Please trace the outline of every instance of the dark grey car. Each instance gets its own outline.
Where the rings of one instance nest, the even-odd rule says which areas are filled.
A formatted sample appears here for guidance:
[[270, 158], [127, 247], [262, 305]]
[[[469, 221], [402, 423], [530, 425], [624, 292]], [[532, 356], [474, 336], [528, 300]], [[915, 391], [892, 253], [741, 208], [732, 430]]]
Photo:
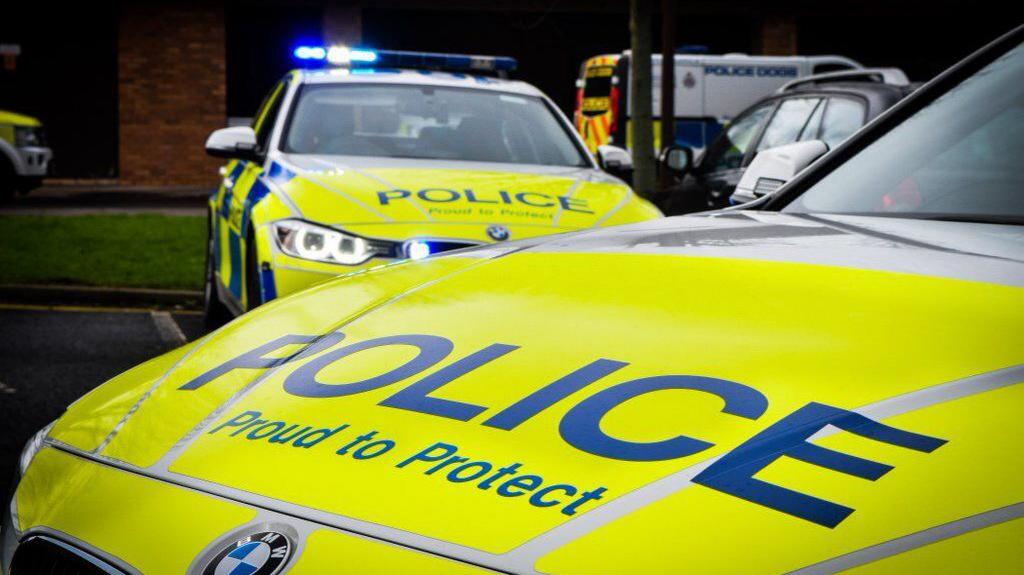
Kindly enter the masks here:
[[903, 75], [894, 70], [859, 70], [808, 77], [788, 84], [775, 94], [765, 98], [740, 113], [712, 143], [694, 166], [683, 175], [660, 204], [667, 216], [729, 206], [729, 199], [747, 167], [759, 151], [800, 141], [822, 140], [831, 148], [840, 143], [869, 121], [899, 101], [913, 90], [914, 85], [892, 77]]

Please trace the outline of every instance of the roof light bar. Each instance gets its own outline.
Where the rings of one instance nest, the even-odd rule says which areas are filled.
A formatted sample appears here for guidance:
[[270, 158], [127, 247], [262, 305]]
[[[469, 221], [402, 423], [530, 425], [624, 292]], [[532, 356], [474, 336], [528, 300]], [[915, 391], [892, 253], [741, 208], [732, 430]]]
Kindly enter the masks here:
[[344, 46], [297, 46], [292, 53], [299, 60], [324, 62], [333, 66], [356, 67], [370, 65], [382, 67], [422, 69], [473, 72], [509, 72], [517, 69], [517, 61], [512, 57], [403, 51], [355, 49]]

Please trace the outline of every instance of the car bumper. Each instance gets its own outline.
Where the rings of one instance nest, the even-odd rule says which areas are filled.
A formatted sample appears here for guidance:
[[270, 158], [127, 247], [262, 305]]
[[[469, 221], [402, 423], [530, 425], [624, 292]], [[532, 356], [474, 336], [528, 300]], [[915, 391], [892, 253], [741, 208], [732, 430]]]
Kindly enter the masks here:
[[18, 171], [18, 175], [24, 177], [42, 177], [47, 175], [49, 170], [49, 165], [53, 156], [51, 149], [44, 147], [21, 147], [16, 149], [19, 161]]

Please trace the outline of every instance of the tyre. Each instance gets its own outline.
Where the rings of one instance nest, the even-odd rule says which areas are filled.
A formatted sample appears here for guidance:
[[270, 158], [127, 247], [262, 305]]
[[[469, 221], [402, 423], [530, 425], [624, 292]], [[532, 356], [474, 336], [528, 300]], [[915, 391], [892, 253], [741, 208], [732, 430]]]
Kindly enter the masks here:
[[232, 319], [232, 314], [226, 305], [222, 303], [217, 292], [215, 262], [213, 231], [212, 225], [208, 225], [208, 237], [206, 255], [204, 291], [204, 322], [207, 329], [212, 330], [225, 324]]
[[33, 190], [41, 187], [43, 179], [40, 177], [20, 177], [17, 182], [16, 189], [17, 193], [22, 196], [27, 195]]
[[5, 157], [0, 156], [0, 202], [5, 202], [10, 201], [14, 197], [18, 187], [18, 180], [13, 167]]

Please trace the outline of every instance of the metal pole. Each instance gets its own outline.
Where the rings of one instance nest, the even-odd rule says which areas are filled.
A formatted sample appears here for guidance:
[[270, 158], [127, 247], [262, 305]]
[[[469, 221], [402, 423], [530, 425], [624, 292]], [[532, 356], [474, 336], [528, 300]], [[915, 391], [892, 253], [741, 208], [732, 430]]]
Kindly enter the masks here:
[[645, 197], [650, 198], [654, 195], [656, 167], [655, 163], [652, 112], [652, 72], [651, 45], [652, 7], [654, 0], [631, 0], [630, 5], [631, 53], [629, 95], [632, 138], [631, 144], [634, 167], [633, 186], [636, 192]]
[[[674, 99], [675, 86], [674, 73], [674, 61], [676, 26], [676, 0], [661, 0], [662, 29], [661, 64], [660, 117], [660, 147], [663, 148], [675, 143], [675, 122]], [[665, 170], [660, 176], [660, 190], [663, 194], [673, 183], [672, 176]]]

